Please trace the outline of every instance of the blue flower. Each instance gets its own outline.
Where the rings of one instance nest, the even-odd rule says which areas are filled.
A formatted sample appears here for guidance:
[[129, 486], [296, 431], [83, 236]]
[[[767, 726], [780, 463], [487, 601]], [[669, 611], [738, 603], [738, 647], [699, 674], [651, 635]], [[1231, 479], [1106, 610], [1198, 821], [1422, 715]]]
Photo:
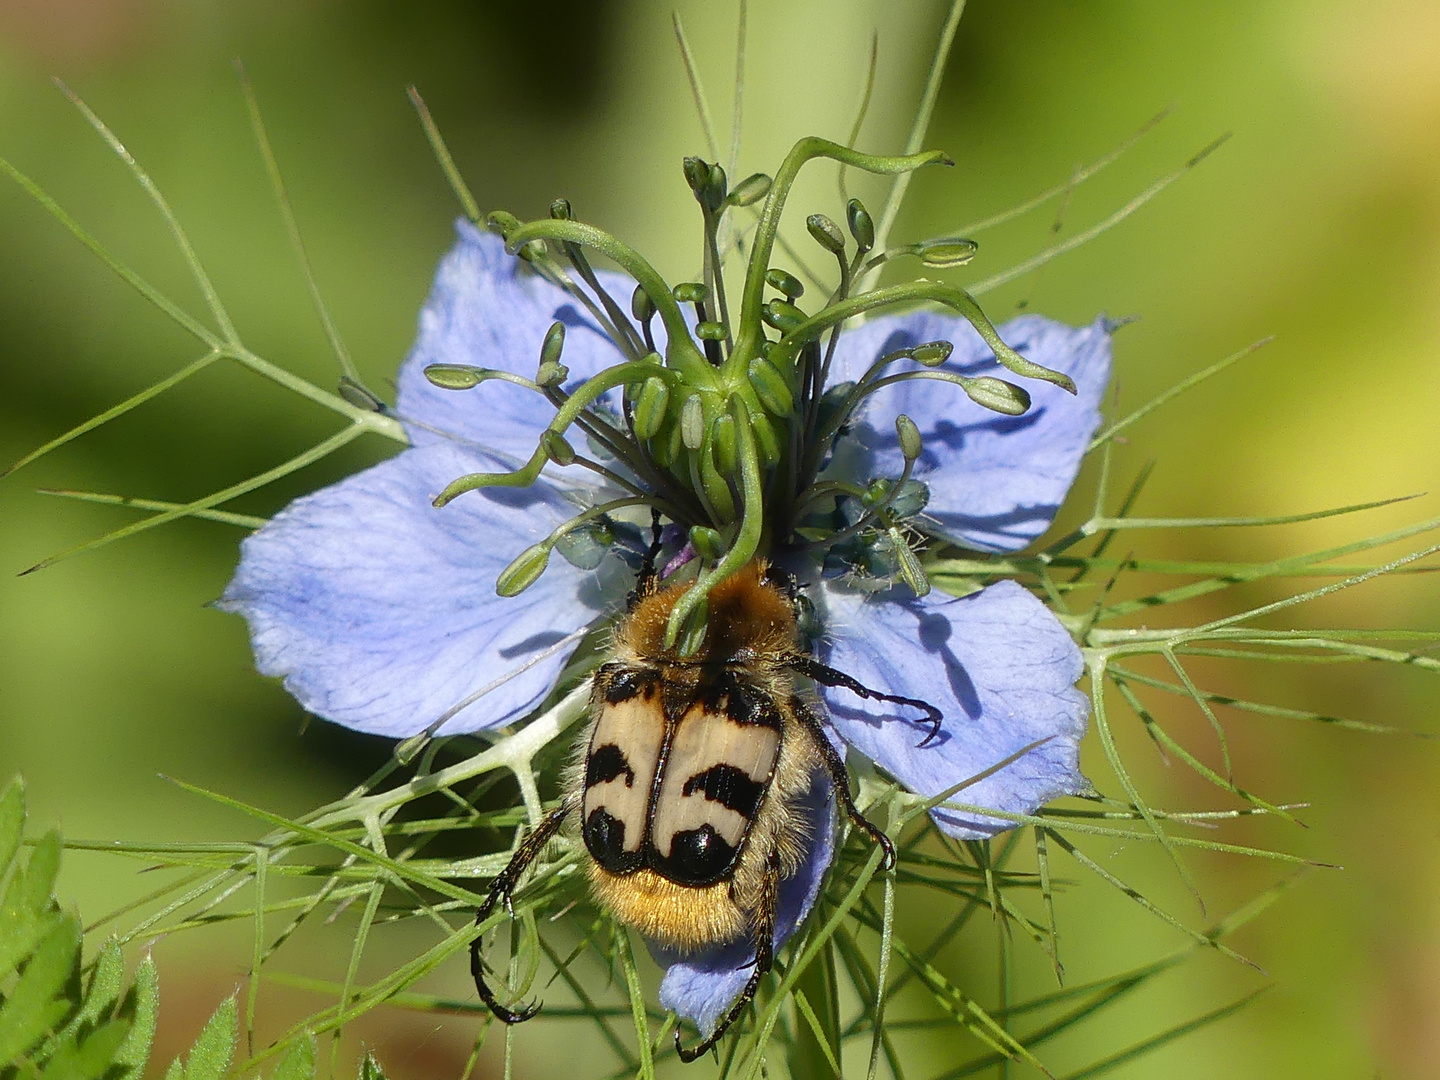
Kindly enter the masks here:
[[[625, 462], [612, 460], [581, 483], [551, 455], [528, 486], [485, 486], [439, 509], [431, 502], [460, 476], [509, 472], [529, 462], [556, 406], [532, 388], [493, 377], [466, 395], [437, 387], [424, 372], [436, 364], [529, 376], [552, 324], [564, 324], [564, 385], [571, 388], [625, 360], [590, 309], [506, 251], [503, 241], [462, 221], [421, 316], [418, 340], [400, 373], [396, 408], [413, 445], [398, 456], [291, 504], [243, 543], [241, 563], [219, 606], [247, 617], [260, 672], [280, 678], [305, 709], [349, 728], [399, 738], [431, 729], [443, 735], [498, 728], [522, 719], [544, 701], [583, 632], [620, 611], [635, 574], [624, 557], [624, 525], [603, 560], [556, 559], [517, 596], [497, 596], [497, 580], [521, 551], [546, 547], [568, 520], [645, 483]], [[931, 378], [896, 379], [857, 399], [834, 389], [825, 401], [856, 407], [817, 465], [816, 477], [842, 494], [796, 528], [828, 525], [832, 542], [790, 554], [815, 609], [819, 659], [884, 693], [929, 701], [944, 714], [939, 736], [926, 745], [912, 709], [858, 700], [842, 689], [821, 689], [833, 734], [921, 796], [935, 796], [1043, 739], [1040, 745], [956, 796], [968, 804], [1024, 814], [1059, 796], [1087, 791], [1076, 756], [1087, 718], [1079, 651], [1057, 619], [1027, 590], [1008, 580], [958, 598], [906, 585], [887, 558], [920, 533], [985, 552], [1016, 551], [1042, 534], [1064, 497], [1095, 428], [1111, 357], [1104, 320], [1078, 329], [1028, 315], [1000, 328], [1000, 337], [1025, 358], [1073, 379], [1077, 393], [1040, 382], [1022, 416], [993, 415]], [[837, 338], [828, 384], [861, 383], [880, 357], [932, 365], [937, 357], [915, 347], [948, 340], [954, 349], [935, 371], [972, 379], [1003, 374], [971, 322], [951, 315], [920, 313], [875, 318]], [[660, 1001], [709, 1031], [744, 984], [752, 950], [744, 941], [700, 956], [654, 953], [667, 968]], [[817, 772], [810, 809], [814, 840], [805, 866], [781, 887], [776, 943], [784, 944], [810, 911], [833, 854], [834, 826], [829, 781]], [[1006, 820], [937, 808], [935, 823], [951, 836], [979, 839], [1009, 828]], [[634, 283], [603, 271], [597, 278], [612, 295], [627, 295]], [[921, 438], [919, 455], [892, 424], [906, 414]], [[625, 407], [611, 389], [591, 408], [614, 413]], [[873, 481], [904, 475], [906, 493]], [[877, 503], [853, 496], [861, 489], [880, 493]]]

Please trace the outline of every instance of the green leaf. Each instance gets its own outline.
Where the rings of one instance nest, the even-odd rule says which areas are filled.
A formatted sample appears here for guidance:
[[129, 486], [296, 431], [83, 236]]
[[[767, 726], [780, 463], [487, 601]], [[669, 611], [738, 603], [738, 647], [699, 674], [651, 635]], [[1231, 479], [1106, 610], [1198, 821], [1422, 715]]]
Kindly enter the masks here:
[[279, 1065], [272, 1080], [313, 1080], [316, 1075], [317, 1057], [317, 1048], [314, 1036], [307, 1033], [304, 1037], [295, 1041]]
[[15, 857], [19, 847], [25, 819], [24, 782], [17, 774], [10, 782], [0, 800], [0, 880], [4, 877]]
[[236, 1046], [238, 1015], [236, 1000], [233, 996], [224, 1001], [206, 1024], [188, 1055], [184, 1070], [184, 1080], [223, 1080], [232, 1060]]
[[80, 928], [74, 916], [64, 916], [48, 933], [28, 960], [23, 973], [0, 1011], [0, 1061], [11, 1062], [38, 1044], [73, 1011], [74, 1004], [65, 994], [66, 984], [74, 971], [79, 956]]
[[83, 1004], [77, 1019], [79, 1023], [98, 1024], [104, 1014], [110, 1011], [121, 996], [124, 980], [124, 958], [118, 941], [111, 939], [102, 949], [96, 960], [95, 967]]
[[62, 1042], [52, 1055], [41, 1073], [42, 1080], [100, 1080], [109, 1073], [115, 1054], [128, 1035], [132, 1024], [126, 1020], [112, 1020], [100, 1026], [78, 1041], [74, 1036]]
[[61, 850], [61, 840], [58, 832], [52, 829], [33, 848], [25, 875], [25, 887], [20, 900], [37, 916], [51, 906], [53, 895], [53, 889], [59, 866]]
[[799, 1017], [795, 1025], [795, 1038], [787, 1052], [787, 1063], [793, 1080], [830, 1080], [841, 1075], [836, 1049], [839, 1044], [839, 1002], [832, 949], [826, 947], [799, 976], [791, 994]]
[[131, 987], [118, 1011], [118, 1015], [133, 1020], [126, 1038], [114, 1055], [113, 1063], [117, 1071], [111, 1080], [132, 1080], [142, 1076], [148, 1063], [157, 1023], [159, 1002], [158, 975], [152, 958], [147, 955], [137, 968]]
[[9, 977], [61, 919], [59, 912], [35, 911], [29, 904], [26, 873], [23, 869], [17, 871], [12, 877], [0, 906], [0, 979]]

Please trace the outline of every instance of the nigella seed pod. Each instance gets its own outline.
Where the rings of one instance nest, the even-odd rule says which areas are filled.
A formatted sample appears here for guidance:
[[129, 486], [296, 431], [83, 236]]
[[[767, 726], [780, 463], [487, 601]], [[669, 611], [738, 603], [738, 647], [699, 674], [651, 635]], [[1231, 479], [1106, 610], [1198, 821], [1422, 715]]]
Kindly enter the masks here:
[[927, 367], [938, 367], [946, 361], [953, 352], [954, 345], [950, 342], [942, 340], [924, 343], [916, 346], [909, 351], [910, 358]]
[[670, 391], [664, 380], [657, 377], [649, 377], [642, 385], [634, 411], [635, 434], [642, 440], [652, 440], [660, 430], [666, 416], [670, 398]]
[[835, 254], [843, 253], [845, 246], [845, 238], [838, 225], [828, 216], [821, 214], [812, 214], [807, 219], [807, 228], [813, 238], [823, 247]]
[[793, 395], [784, 375], [765, 357], [757, 357], [748, 364], [748, 372], [753, 388], [763, 407], [773, 415], [784, 417], [790, 415], [794, 407]]
[[776, 267], [772, 267], [767, 270], [765, 278], [767, 283], [782, 293], [788, 300], [793, 302], [803, 296], [805, 289], [803, 284], [790, 274], [782, 269]]
[[847, 220], [851, 234], [855, 239], [859, 250], [863, 253], [870, 251], [874, 247], [875, 236], [873, 220], [859, 199], [851, 199], [847, 205]]

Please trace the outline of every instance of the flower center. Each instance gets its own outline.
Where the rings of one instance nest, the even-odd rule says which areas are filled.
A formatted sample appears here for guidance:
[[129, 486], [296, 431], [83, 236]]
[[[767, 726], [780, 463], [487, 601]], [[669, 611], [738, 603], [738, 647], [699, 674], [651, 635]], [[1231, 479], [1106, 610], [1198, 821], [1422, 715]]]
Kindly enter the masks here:
[[[797, 142], [773, 178], [757, 172], [730, 189], [724, 169], [695, 157], [684, 159], [684, 174], [703, 216], [702, 280], [669, 285], [639, 253], [596, 227], [574, 220], [569, 202], [557, 199], [548, 218], [526, 223], [500, 210], [485, 219], [517, 257], [580, 301], [618, 350], [622, 360], [567, 390], [563, 324], [555, 322], [544, 339], [534, 379], [497, 369], [435, 364], [425, 371], [435, 385], [462, 391], [494, 378], [519, 384], [546, 397], [556, 410], [527, 463], [512, 472], [471, 474], [455, 480], [434, 500], [437, 507], [481, 486], [529, 486], [548, 463], [594, 471], [623, 493], [578, 515], [517, 557], [496, 581], [501, 595], [515, 595], [540, 577], [554, 548], [580, 566], [604, 556], [613, 514], [644, 507], [680, 526], [698, 559], [696, 578], [672, 612], [666, 642], [689, 654], [704, 640], [708, 593], [757, 556], [801, 548], [906, 583], [920, 595], [930, 588], [903, 523], [923, 509], [927, 492], [910, 474], [923, 449], [920, 433], [907, 416], [894, 419], [905, 466], [899, 476], [864, 480], [825, 473], [836, 445], [870, 394], [904, 380], [922, 378], [951, 383], [987, 409], [1015, 416], [1029, 408], [1029, 394], [1009, 381], [945, 370], [951, 343], [929, 342], [884, 354], [854, 381], [831, 382], [837, 347], [846, 324], [883, 308], [925, 302], [942, 304], [968, 320], [1007, 370], [1075, 390], [1068, 377], [1027, 361], [1005, 345], [974, 299], [959, 288], [924, 278], [870, 290], [862, 284], [889, 260], [911, 256], [927, 267], [950, 267], [969, 261], [977, 248], [967, 239], [930, 241], [876, 252], [876, 226], [859, 199], [848, 201], [845, 229], [818, 212], [807, 217], [808, 233], [837, 266], [836, 285], [811, 313], [801, 306], [806, 290], [790, 271], [771, 264], [787, 197], [803, 165], [821, 157], [877, 174], [896, 174], [951, 160], [938, 151], [899, 157], [873, 157], [816, 137]], [[637, 282], [627, 305], [608, 292], [589, 261], [592, 251], [607, 257]], [[726, 289], [726, 261], [744, 262], [743, 285], [733, 305]], [[589, 453], [578, 452], [569, 438], [573, 428], [586, 437]], [[917, 368], [894, 371], [900, 361], [915, 361]]]

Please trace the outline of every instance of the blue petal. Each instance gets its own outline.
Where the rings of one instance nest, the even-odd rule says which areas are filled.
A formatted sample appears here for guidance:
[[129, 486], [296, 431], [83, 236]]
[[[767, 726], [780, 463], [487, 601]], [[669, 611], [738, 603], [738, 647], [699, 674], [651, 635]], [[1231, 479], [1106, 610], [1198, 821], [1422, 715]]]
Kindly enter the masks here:
[[[437, 388], [424, 377], [423, 369], [430, 364], [458, 364], [505, 370], [533, 379], [545, 334], [556, 320], [567, 325], [562, 360], [575, 380], [583, 380], [625, 359], [578, 301], [531, 270], [523, 261], [506, 253], [501, 239], [464, 220], [457, 222], [458, 241], [441, 263], [420, 319], [417, 341], [400, 371], [397, 410], [413, 443], [418, 446], [446, 438], [472, 443], [498, 452], [514, 462], [525, 461], [535, 449], [541, 429], [554, 417], [554, 406], [537, 392], [496, 380], [471, 390], [458, 392]], [[601, 282], [616, 300], [627, 308], [634, 283], [619, 274], [599, 272]]]
[[[714, 1029], [744, 987], [752, 971], [755, 947], [746, 939], [700, 955], [686, 956], [650, 943], [651, 952], [658, 963], [668, 968], [660, 986], [659, 999], [662, 1006], [693, 1022], [706, 1036]], [[811, 911], [834, 853], [834, 825], [830, 782], [825, 774], [817, 770], [805, 805], [813, 839], [805, 862], [794, 876], [782, 881], [778, 897], [775, 948], [780, 949]]]
[[[532, 588], [512, 599], [497, 597], [494, 581], [509, 561], [575, 511], [544, 481], [528, 489], [488, 489], [466, 495], [441, 510], [429, 502], [450, 480], [487, 464], [451, 443], [408, 450], [360, 474], [294, 502], [243, 543], [241, 565], [217, 606], [247, 617], [260, 672], [284, 678], [286, 687], [308, 711], [350, 728], [399, 738], [420, 732], [485, 686], [512, 676], [447, 721], [440, 730], [448, 734], [499, 726], [524, 716], [546, 697], [574, 644], [563, 640], [609, 608], [597, 572], [580, 572], [558, 556]], [[625, 582], [616, 565], [613, 597], [623, 596]]]
[[[936, 313], [880, 318], [840, 337], [835, 380], [857, 379], [878, 356], [925, 341], [951, 340], [956, 348], [944, 368], [968, 375], [994, 375], [1022, 385], [1032, 395], [1032, 407], [1022, 417], [999, 416], [971, 402], [959, 387], [927, 379], [903, 381], [874, 393], [854, 430], [855, 445], [836, 456], [858, 478], [899, 475], [903, 462], [893, 424], [898, 413], [909, 415], [921, 432], [924, 448], [914, 475], [930, 487], [930, 500], [919, 527], [965, 547], [990, 552], [1014, 551], [1037, 539], [1049, 525], [1067, 493], [1100, 420], [1099, 405], [1108, 381], [1111, 361], [1110, 328], [1103, 316], [1087, 327], [1073, 328], [1032, 314], [998, 327], [1003, 339], [1028, 359], [1072, 376], [1078, 389], [1076, 396], [1045, 382], [1015, 378], [995, 363], [991, 352], [967, 321]], [[915, 366], [901, 362], [892, 371]]]
[[[841, 688], [822, 690], [833, 724], [843, 738], [916, 793], [929, 798], [993, 766], [1038, 739], [1050, 739], [1011, 764], [953, 796], [954, 801], [1026, 815], [1055, 797], [1091, 790], [1078, 768], [1078, 744], [1085, 732], [1089, 700], [1074, 686], [1082, 674], [1082, 654], [1051, 612], [1019, 584], [1006, 580], [959, 599], [934, 592], [921, 599], [900, 588], [870, 596], [827, 580], [819, 591], [826, 607], [827, 640], [822, 647], [824, 661], [874, 690], [927, 701], [942, 711], [940, 735], [921, 749], [929, 727], [914, 708], [860, 699]], [[933, 816], [944, 831], [960, 838], [985, 838], [1012, 827], [1013, 822], [938, 809]]]

